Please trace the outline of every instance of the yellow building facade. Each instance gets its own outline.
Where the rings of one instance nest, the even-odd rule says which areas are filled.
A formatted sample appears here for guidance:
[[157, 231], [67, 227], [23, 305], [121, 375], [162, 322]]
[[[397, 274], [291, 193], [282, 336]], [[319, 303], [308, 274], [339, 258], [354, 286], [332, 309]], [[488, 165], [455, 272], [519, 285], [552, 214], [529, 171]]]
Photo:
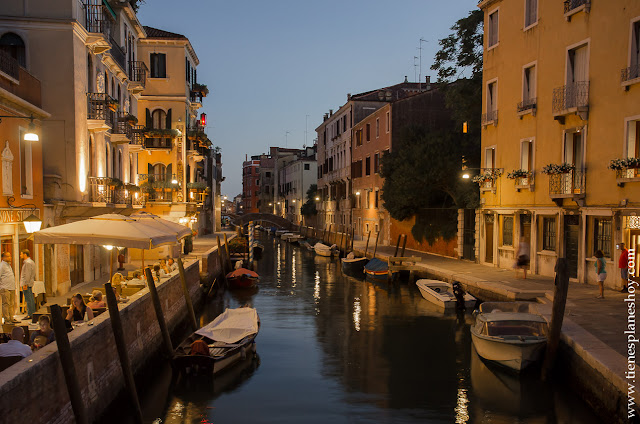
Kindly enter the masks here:
[[476, 225], [477, 259], [480, 263], [505, 268], [512, 268], [521, 239], [531, 247], [531, 272], [543, 275], [553, 275], [557, 258], [566, 256], [571, 278], [584, 283], [596, 283], [594, 252], [602, 250], [606, 259], [608, 275], [604, 285], [617, 289], [623, 285], [618, 268], [619, 251], [616, 245], [623, 241], [635, 249], [640, 241], [640, 185], [635, 159], [640, 156], [640, 82], [638, 65], [640, 61], [640, 2], [629, 0], [610, 2], [531, 0], [484, 0], [478, 5], [484, 11], [482, 153], [479, 181], [481, 202]]

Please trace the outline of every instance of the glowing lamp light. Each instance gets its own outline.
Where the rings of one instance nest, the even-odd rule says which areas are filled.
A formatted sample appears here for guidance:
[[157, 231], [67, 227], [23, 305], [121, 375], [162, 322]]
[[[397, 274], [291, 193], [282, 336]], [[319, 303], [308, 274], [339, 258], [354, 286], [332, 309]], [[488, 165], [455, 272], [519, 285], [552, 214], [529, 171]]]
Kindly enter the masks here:
[[269, 203], [269, 206], [272, 206], [272, 203]]
[[35, 133], [35, 129], [36, 129], [35, 125], [33, 122], [33, 118], [31, 122], [29, 125], [28, 131], [25, 133], [23, 137], [24, 141], [28, 141], [37, 142], [39, 141], [39, 137], [37, 133]]
[[201, 113], [200, 118], [200, 122], [201, 126], [205, 127], [206, 125], [206, 113]]
[[40, 230], [42, 223], [42, 221], [34, 215], [32, 213], [31, 215], [24, 219], [23, 222], [25, 229], [27, 233], [33, 233]]
[[291, 201], [294, 203], [296, 203], [296, 200], [294, 199]]
[[103, 245], [103, 246], [106, 250], [110, 251], [115, 247], [112, 245]]
[[462, 176], [463, 179], [469, 179], [470, 177], [471, 176], [467, 173], [464, 173]]
[[360, 191], [356, 191], [355, 195], [356, 194], [358, 196], [360, 196], [361, 192], [360, 194]]
[[462, 132], [466, 134], [468, 131], [468, 124], [466, 120], [464, 123], [463, 121], [463, 125]]
[[315, 200], [318, 201], [321, 199], [318, 197], [316, 197]]
[[173, 185], [179, 184], [178, 183], [177, 179], [172, 179], [171, 182]]

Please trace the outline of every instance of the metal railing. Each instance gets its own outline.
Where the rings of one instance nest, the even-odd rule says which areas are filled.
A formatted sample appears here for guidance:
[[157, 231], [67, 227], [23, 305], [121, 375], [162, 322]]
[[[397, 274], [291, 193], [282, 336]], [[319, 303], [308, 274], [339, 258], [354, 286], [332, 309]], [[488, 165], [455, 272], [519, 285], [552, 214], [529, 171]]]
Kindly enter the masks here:
[[113, 20], [108, 10], [102, 5], [85, 4], [85, 27], [89, 33], [102, 33], [108, 41], [110, 37], [112, 30]]
[[16, 80], [19, 80], [19, 65], [18, 61], [8, 54], [7, 52], [0, 50], [0, 71], [13, 78]]
[[515, 178], [515, 183], [516, 187], [523, 188], [529, 187], [533, 186], [534, 180], [533, 174], [525, 177], [519, 177]]
[[624, 168], [616, 170], [616, 179], [629, 179], [636, 178], [640, 177], [640, 168]]
[[549, 193], [551, 197], [561, 196], [561, 197], [570, 195], [572, 196], [585, 194], [586, 185], [585, 182], [585, 171], [581, 170], [574, 170], [567, 173], [549, 175]]
[[134, 144], [142, 146], [144, 145], [144, 132], [146, 128], [144, 125], [132, 125], [131, 128], [131, 144]]
[[143, 144], [146, 149], [172, 149], [172, 138], [161, 138], [155, 137], [153, 138], [144, 138]]
[[553, 89], [553, 103], [552, 107], [553, 113], [560, 113], [573, 108], [588, 107], [589, 95], [589, 81], [582, 81], [569, 84]]
[[190, 94], [190, 101], [193, 103], [200, 103], [204, 102], [202, 100], [204, 96], [199, 92], [193, 92], [193, 90]]
[[567, 13], [583, 5], [588, 5], [590, 4], [590, 0], [565, 0], [564, 3], [564, 13]]
[[496, 123], [497, 121], [498, 115], [498, 111], [496, 108], [495, 110], [489, 111], [486, 113], [482, 114], [481, 119], [481, 123], [482, 125], [486, 125], [492, 123]]
[[110, 48], [109, 52], [116, 62], [119, 64], [123, 71], [126, 71], [126, 61], [125, 54], [123, 50], [116, 41], [110, 38], [111, 50]]
[[121, 112], [116, 113], [117, 118], [116, 122], [113, 126], [112, 130], [112, 134], [121, 134], [126, 136], [130, 141], [132, 138], [133, 129], [129, 120], [127, 119], [128, 115], [127, 113], [121, 111]]
[[637, 64], [630, 67], [624, 68], [621, 71], [621, 82], [624, 82], [632, 80], [640, 77], [640, 64]]
[[100, 120], [104, 120], [108, 125], [113, 126], [116, 119], [117, 101], [105, 93], [87, 93], [88, 115], [87, 114], [88, 119]]
[[116, 188], [113, 179], [108, 177], [89, 177], [89, 194], [90, 202], [109, 203], [114, 203], [115, 198], [114, 193]]
[[129, 74], [128, 74], [130, 81], [140, 83], [144, 88], [146, 84], [147, 73], [148, 75], [148, 69], [145, 63], [141, 61], [134, 61], [129, 63]]
[[529, 98], [529, 99], [522, 100], [524, 101], [518, 103], [517, 107], [517, 111], [520, 112], [537, 109], [537, 98]]

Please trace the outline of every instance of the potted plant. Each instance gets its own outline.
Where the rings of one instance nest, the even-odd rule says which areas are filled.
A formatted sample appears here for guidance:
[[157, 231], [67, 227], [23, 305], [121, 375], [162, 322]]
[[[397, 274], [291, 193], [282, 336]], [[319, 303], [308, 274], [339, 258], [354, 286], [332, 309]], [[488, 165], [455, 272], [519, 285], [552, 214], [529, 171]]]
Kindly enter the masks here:
[[635, 169], [640, 167], [640, 158], [617, 158], [619, 159], [614, 159], [610, 161], [608, 168], [612, 170]]
[[129, 113], [120, 118], [122, 119], [120, 120], [128, 123], [133, 126], [134, 124], [135, 126], [138, 122], [138, 118], [135, 116]]
[[549, 175], [565, 174], [575, 170], [575, 165], [568, 163], [563, 163], [561, 164], [549, 164], [543, 167], [542, 173]]
[[503, 174], [501, 169], [486, 169], [481, 173], [473, 178], [473, 182], [481, 184], [494, 181]]
[[118, 100], [108, 97], [107, 100], [107, 106], [113, 111], [117, 111], [119, 104]]
[[209, 93], [208, 87], [204, 84], [194, 83], [192, 85], [191, 91], [195, 93], [198, 93], [202, 95], [202, 97], [206, 97]]
[[123, 183], [120, 179], [116, 178], [111, 178], [110, 182], [109, 184], [110, 188], [115, 189], [123, 187], [124, 184]]
[[509, 179], [527, 178], [531, 176], [531, 172], [522, 169], [518, 169], [508, 173], [506, 177]]

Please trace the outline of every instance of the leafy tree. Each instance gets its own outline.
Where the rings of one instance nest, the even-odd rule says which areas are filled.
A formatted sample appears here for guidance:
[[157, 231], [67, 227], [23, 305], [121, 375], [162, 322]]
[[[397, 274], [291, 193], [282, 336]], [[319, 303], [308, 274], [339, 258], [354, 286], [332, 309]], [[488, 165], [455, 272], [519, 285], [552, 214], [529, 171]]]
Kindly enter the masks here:
[[[468, 167], [477, 167], [480, 156], [480, 127], [482, 80], [482, 34], [483, 12], [473, 10], [468, 16], [457, 21], [452, 28], [453, 33], [439, 42], [441, 47], [431, 68], [438, 71], [440, 85], [438, 89], [444, 91], [445, 103], [451, 119], [450, 126], [435, 130], [413, 125], [402, 128], [394, 138], [392, 151], [381, 159], [382, 175], [385, 179], [382, 196], [386, 208], [394, 219], [403, 220], [416, 217], [412, 233], [416, 240], [432, 243], [439, 237], [448, 238], [455, 236], [457, 227], [457, 208], [477, 207], [478, 197], [478, 186], [460, 177], [463, 160]], [[463, 122], [467, 122], [467, 133], [462, 133]], [[460, 78], [466, 73], [468, 78]]]
[[316, 203], [315, 198], [317, 194], [317, 184], [312, 184], [307, 191], [306, 195], [307, 199], [305, 203], [301, 206], [301, 214], [306, 217], [315, 216], [318, 212], [316, 208]]

